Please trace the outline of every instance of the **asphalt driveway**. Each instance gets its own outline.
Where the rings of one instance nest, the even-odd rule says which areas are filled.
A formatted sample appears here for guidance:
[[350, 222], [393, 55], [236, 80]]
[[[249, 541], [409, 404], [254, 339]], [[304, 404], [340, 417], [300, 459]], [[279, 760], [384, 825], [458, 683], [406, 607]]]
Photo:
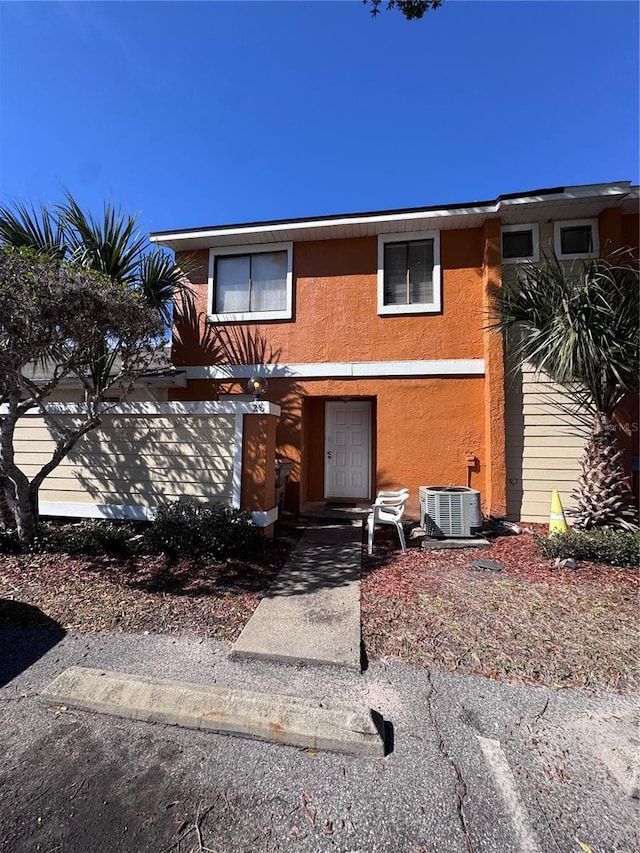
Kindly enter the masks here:
[[[625, 768], [637, 754], [637, 697], [518, 686], [398, 664], [373, 663], [362, 675], [333, 668], [295, 667], [229, 659], [226, 643], [136, 634], [77, 635], [5, 628], [0, 630], [0, 728], [3, 748], [0, 769], [0, 851], [55, 853], [234, 851], [465, 851], [632, 851], [638, 849], [638, 800], [630, 796], [632, 780]], [[370, 760], [42, 706], [36, 693], [72, 664], [139, 674], [365, 704], [383, 714], [393, 727], [393, 749], [384, 759]]]

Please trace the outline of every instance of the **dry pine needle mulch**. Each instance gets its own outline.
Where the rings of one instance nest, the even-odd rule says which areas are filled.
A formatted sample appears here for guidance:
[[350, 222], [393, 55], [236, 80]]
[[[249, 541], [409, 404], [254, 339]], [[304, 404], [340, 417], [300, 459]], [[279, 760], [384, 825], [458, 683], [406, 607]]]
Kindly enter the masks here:
[[56, 623], [68, 631], [93, 632], [106, 630], [172, 633], [189, 632], [202, 637], [234, 640], [248, 620], [284, 563], [290, 551], [289, 543], [274, 544], [257, 562], [228, 562], [181, 560], [172, 564], [163, 557], [152, 556], [124, 558], [67, 556], [62, 554], [42, 554], [19, 556], [0, 556], [0, 624], [52, 627]]
[[[638, 615], [639, 570], [583, 562], [575, 570], [550, 568], [553, 562], [540, 554], [530, 534], [497, 537], [489, 549], [427, 552], [415, 546], [402, 556], [391, 532], [377, 534], [375, 556], [364, 559], [362, 590], [363, 637], [368, 653], [458, 672], [549, 685], [635, 690], [640, 686]], [[501, 572], [473, 570], [472, 561], [481, 558], [500, 561], [504, 567]]]
[[[393, 531], [380, 530], [372, 559], [364, 554], [361, 592], [363, 640], [369, 658], [384, 657], [454, 671], [540, 684], [634, 690], [640, 686], [638, 615], [638, 571], [580, 562], [577, 570], [550, 570], [551, 561], [540, 555], [530, 535], [498, 537], [489, 549], [430, 552], [413, 545], [407, 555], [401, 555]], [[164, 557], [96, 558], [53, 555], [0, 556], [0, 624], [60, 626], [69, 631], [92, 632], [106, 630], [194, 634], [201, 637], [235, 640], [290, 553], [293, 541], [284, 539], [253, 563], [184, 560], [171, 565]], [[472, 562], [479, 557], [501, 561], [505, 568], [499, 573], [472, 570]]]

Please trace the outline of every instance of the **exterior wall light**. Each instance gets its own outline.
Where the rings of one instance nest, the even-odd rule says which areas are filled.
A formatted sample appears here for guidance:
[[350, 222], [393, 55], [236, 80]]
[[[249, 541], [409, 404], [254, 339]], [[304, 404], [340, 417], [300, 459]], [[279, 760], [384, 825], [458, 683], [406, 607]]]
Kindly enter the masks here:
[[253, 394], [254, 400], [257, 400], [266, 393], [268, 384], [265, 378], [256, 376], [252, 376], [249, 380], [247, 384], [248, 391]]

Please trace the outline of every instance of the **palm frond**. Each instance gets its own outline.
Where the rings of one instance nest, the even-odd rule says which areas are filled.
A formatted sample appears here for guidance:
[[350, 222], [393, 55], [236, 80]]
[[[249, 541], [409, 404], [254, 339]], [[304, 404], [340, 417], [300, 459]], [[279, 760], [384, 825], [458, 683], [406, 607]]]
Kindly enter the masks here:
[[115, 280], [133, 286], [138, 282], [139, 268], [144, 251], [148, 245], [147, 238], [138, 230], [137, 217], [122, 212], [109, 203], [105, 203], [102, 220], [96, 219], [93, 215], [82, 210], [73, 197], [67, 192], [65, 203], [58, 208], [71, 247], [72, 261], [86, 267], [105, 273]]
[[153, 249], [141, 259], [139, 267], [139, 283], [143, 297], [149, 306], [159, 311], [165, 326], [169, 327], [172, 323], [174, 300], [178, 297], [185, 298], [192, 294], [189, 283], [183, 271], [168, 254], [159, 249]]
[[588, 260], [567, 272], [554, 257], [539, 264], [527, 263], [517, 269], [515, 279], [494, 294], [494, 327], [508, 334], [513, 343], [513, 354], [517, 364], [528, 362], [562, 386], [580, 388], [591, 409], [611, 413], [626, 393], [638, 388], [638, 362], [640, 355], [640, 331], [638, 325], [640, 294], [638, 270], [632, 266], [616, 265], [602, 259]]
[[38, 207], [17, 202], [12, 207], [0, 206], [0, 243], [18, 248], [27, 248], [59, 260], [63, 259], [67, 252], [64, 233], [57, 215], [44, 204]]

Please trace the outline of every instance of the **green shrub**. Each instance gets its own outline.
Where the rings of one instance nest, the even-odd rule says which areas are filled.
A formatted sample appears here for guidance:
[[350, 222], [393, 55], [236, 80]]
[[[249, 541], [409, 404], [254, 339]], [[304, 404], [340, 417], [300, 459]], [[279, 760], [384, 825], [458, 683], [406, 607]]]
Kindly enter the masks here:
[[147, 552], [165, 554], [171, 558], [184, 557], [196, 558], [210, 557], [220, 560], [232, 558], [243, 559], [249, 557], [265, 546], [266, 542], [261, 530], [252, 522], [250, 512], [232, 508], [220, 503], [197, 503], [180, 500], [160, 507], [157, 512], [155, 520], [146, 533], [143, 546]]
[[124, 557], [134, 553], [134, 546], [131, 540], [140, 529], [133, 522], [118, 522], [92, 519], [73, 524], [64, 525], [40, 524], [38, 531], [38, 535], [31, 549], [36, 552], [61, 553], [72, 555]]
[[568, 532], [546, 537], [535, 536], [539, 548], [543, 555], [550, 558], [572, 558], [576, 560], [599, 562], [614, 566], [633, 567], [640, 565], [640, 533], [621, 531], [599, 530], [588, 531], [570, 530]]

